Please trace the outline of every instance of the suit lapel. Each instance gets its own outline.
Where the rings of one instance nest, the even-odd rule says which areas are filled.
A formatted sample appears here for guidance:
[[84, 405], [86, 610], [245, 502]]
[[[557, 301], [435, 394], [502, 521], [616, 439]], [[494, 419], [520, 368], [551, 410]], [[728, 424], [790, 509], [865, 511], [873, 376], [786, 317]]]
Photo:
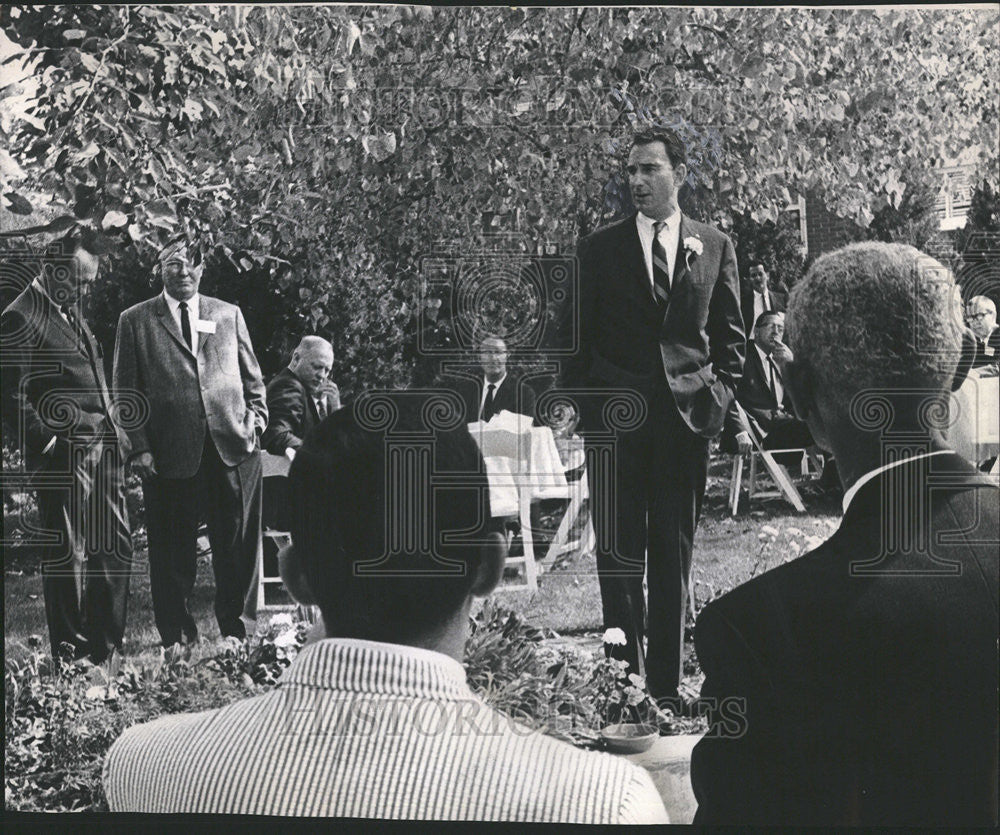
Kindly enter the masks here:
[[188, 356], [194, 356], [184, 339], [176, 322], [162, 294], [157, 296], [156, 305], [156, 311], [157, 317], [160, 323]]
[[[677, 250], [671, 286], [671, 299], [672, 299], [681, 282], [685, 280], [689, 274], [687, 254], [684, 249], [684, 241], [689, 232], [687, 226], [689, 222], [687, 217], [682, 214], [679, 229]], [[691, 254], [692, 266], [695, 262], [695, 256]]]
[[63, 316], [61, 312], [48, 295], [42, 292], [32, 283], [29, 287], [40, 305], [46, 310], [48, 320], [55, 323], [56, 327], [60, 329], [69, 344], [75, 346], [80, 353], [85, 355], [85, 349], [73, 328]]
[[[214, 314], [215, 316], [216, 309], [212, 299], [208, 297], [201, 296], [199, 300], [199, 312], [198, 319], [205, 321], [210, 321], [215, 322]], [[208, 341], [214, 335], [203, 331], [199, 331], [197, 337], [197, 349], [199, 354], [203, 352]], [[195, 328], [195, 321], [192, 321], [192, 328]]]

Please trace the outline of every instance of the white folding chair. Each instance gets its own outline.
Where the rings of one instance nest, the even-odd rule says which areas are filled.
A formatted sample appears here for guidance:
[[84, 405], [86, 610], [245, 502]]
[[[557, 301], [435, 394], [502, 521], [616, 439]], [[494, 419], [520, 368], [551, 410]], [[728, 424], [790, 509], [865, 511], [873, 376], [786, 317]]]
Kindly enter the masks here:
[[[810, 474], [809, 465], [817, 466], [818, 462], [814, 455], [804, 448], [775, 450], [764, 449], [742, 405], [735, 403], [741, 423], [751, 439], [751, 448], [749, 458], [748, 498], [784, 497], [797, 511], [804, 514], [805, 508], [800, 495], [786, 469], [775, 460], [775, 455], [788, 454], [798, 454], [802, 455], [801, 472], [803, 476]], [[744, 462], [744, 456], [738, 453], [734, 457], [734, 461], [729, 493], [730, 512], [733, 517], [737, 514]], [[770, 490], [762, 489], [758, 483], [760, 461], [773, 481], [776, 489]]]

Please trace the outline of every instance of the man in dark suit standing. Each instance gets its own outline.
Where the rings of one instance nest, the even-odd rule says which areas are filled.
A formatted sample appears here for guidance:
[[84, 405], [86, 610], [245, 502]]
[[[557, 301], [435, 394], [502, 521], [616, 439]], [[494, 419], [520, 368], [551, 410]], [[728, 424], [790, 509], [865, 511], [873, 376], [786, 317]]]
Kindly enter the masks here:
[[696, 627], [696, 650], [706, 676], [701, 695], [711, 709], [709, 731], [693, 751], [692, 782], [699, 805], [695, 823], [756, 825], [981, 826], [997, 825], [998, 747], [998, 486], [941, 443], [948, 410], [940, 408], [953, 376], [962, 338], [953, 283], [946, 268], [909, 246], [864, 242], [820, 257], [792, 292], [787, 320], [793, 358], [785, 374], [796, 408], [820, 444], [835, 454], [844, 488], [844, 517], [838, 530], [816, 550], [751, 580], [703, 608]]
[[[758, 317], [754, 330], [754, 338], [748, 341], [747, 355], [735, 400], [728, 413], [720, 443], [722, 452], [744, 454], [752, 448], [748, 429], [755, 432], [766, 449], [793, 449], [810, 447], [814, 444], [807, 425], [794, 416], [790, 396], [784, 384], [781, 368], [793, 357], [791, 351], [782, 341], [784, 330], [784, 314], [777, 311], [766, 311]], [[743, 425], [736, 407], [737, 401], [753, 424], [750, 428]]]
[[768, 311], [779, 311], [784, 312], [786, 308], [786, 297], [784, 293], [771, 286], [769, 276], [762, 263], [755, 263], [750, 265], [747, 282], [741, 282], [741, 306], [746, 334], [751, 332], [761, 313]]
[[3, 382], [5, 420], [18, 437], [31, 482], [36, 486], [41, 527], [58, 535], [57, 541], [45, 546], [42, 565], [44, 601], [53, 657], [60, 660], [67, 644], [73, 659], [88, 657], [95, 663], [108, 662], [123, 645], [132, 554], [132, 547], [125, 504], [118, 431], [106, 382], [100, 348], [81, 313], [80, 299], [97, 275], [99, 260], [93, 240], [79, 232], [69, 233], [61, 242], [65, 258], [46, 260], [40, 273], [2, 314], [4, 367]]
[[[563, 370], [562, 385], [576, 394], [586, 438], [604, 626], [623, 628], [628, 642], [621, 652], [633, 671], [644, 669], [651, 694], [664, 699], [676, 699], [682, 670], [684, 618], [687, 604], [693, 542], [706, 482], [709, 439], [719, 434], [740, 376], [745, 348], [735, 251], [730, 239], [716, 229], [681, 215], [676, 196], [687, 175], [684, 144], [672, 131], [659, 129], [635, 136], [628, 160], [629, 182], [638, 213], [584, 237], [578, 248], [580, 274], [579, 349]], [[643, 577], [646, 568], [649, 594], [648, 648], [643, 659], [644, 616]], [[613, 437], [612, 464], [593, 446]]]
[[304, 336], [294, 352], [288, 366], [280, 371], [267, 386], [268, 425], [262, 437], [263, 446], [269, 453], [293, 459], [295, 450], [299, 448], [305, 435], [315, 424], [340, 407], [339, 388], [328, 379], [335, 358], [331, 343], [319, 336]]
[[201, 269], [190, 264], [183, 241], [165, 248], [160, 259], [164, 292], [121, 313], [118, 329], [114, 365], [115, 390], [139, 390], [151, 405], [148, 423], [127, 432], [132, 466], [143, 479], [149, 544], [150, 578], [155, 617], [165, 651], [175, 655], [182, 640], [192, 643], [198, 638], [197, 627], [186, 605], [196, 577], [196, 541], [199, 521], [203, 515], [208, 526], [216, 586], [215, 612], [225, 645], [244, 639], [246, 628], [241, 616], [261, 540], [261, 473], [259, 438], [267, 423], [265, 388], [242, 314], [237, 306], [198, 293]]
[[502, 410], [535, 418], [536, 395], [530, 386], [523, 383], [520, 377], [507, 373], [508, 352], [506, 342], [501, 337], [487, 336], [481, 340], [479, 350], [479, 361], [483, 376], [476, 383], [463, 386], [462, 394], [469, 423], [480, 419], [487, 422]]

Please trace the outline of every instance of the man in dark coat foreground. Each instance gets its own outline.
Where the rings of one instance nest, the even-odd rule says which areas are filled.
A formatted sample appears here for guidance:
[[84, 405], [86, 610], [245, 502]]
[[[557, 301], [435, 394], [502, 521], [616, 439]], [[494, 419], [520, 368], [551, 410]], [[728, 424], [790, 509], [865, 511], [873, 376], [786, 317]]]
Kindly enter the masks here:
[[791, 294], [787, 328], [794, 357], [784, 374], [796, 408], [819, 444], [833, 451], [840, 465], [845, 514], [839, 529], [819, 548], [747, 583], [705, 607], [696, 625], [696, 652], [706, 675], [701, 698], [710, 715], [710, 729], [692, 753], [692, 782], [699, 805], [696, 824], [943, 825], [996, 825], [998, 768], [998, 486], [942, 444], [940, 399], [950, 386], [960, 348], [961, 328], [950, 273], [909, 246], [870, 243], [853, 245], [820, 258]]

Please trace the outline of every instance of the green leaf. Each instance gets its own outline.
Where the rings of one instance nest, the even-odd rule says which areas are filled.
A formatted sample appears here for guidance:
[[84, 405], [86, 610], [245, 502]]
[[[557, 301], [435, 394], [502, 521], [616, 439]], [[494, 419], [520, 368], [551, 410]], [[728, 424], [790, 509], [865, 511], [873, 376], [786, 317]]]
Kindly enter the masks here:
[[18, 193], [14, 192], [8, 192], [3, 195], [9, 202], [8, 210], [13, 213], [23, 215], [32, 215], [33, 209], [30, 202]]
[[129, 221], [127, 215], [118, 211], [112, 210], [107, 212], [101, 222], [102, 229], [115, 228], [123, 226]]

